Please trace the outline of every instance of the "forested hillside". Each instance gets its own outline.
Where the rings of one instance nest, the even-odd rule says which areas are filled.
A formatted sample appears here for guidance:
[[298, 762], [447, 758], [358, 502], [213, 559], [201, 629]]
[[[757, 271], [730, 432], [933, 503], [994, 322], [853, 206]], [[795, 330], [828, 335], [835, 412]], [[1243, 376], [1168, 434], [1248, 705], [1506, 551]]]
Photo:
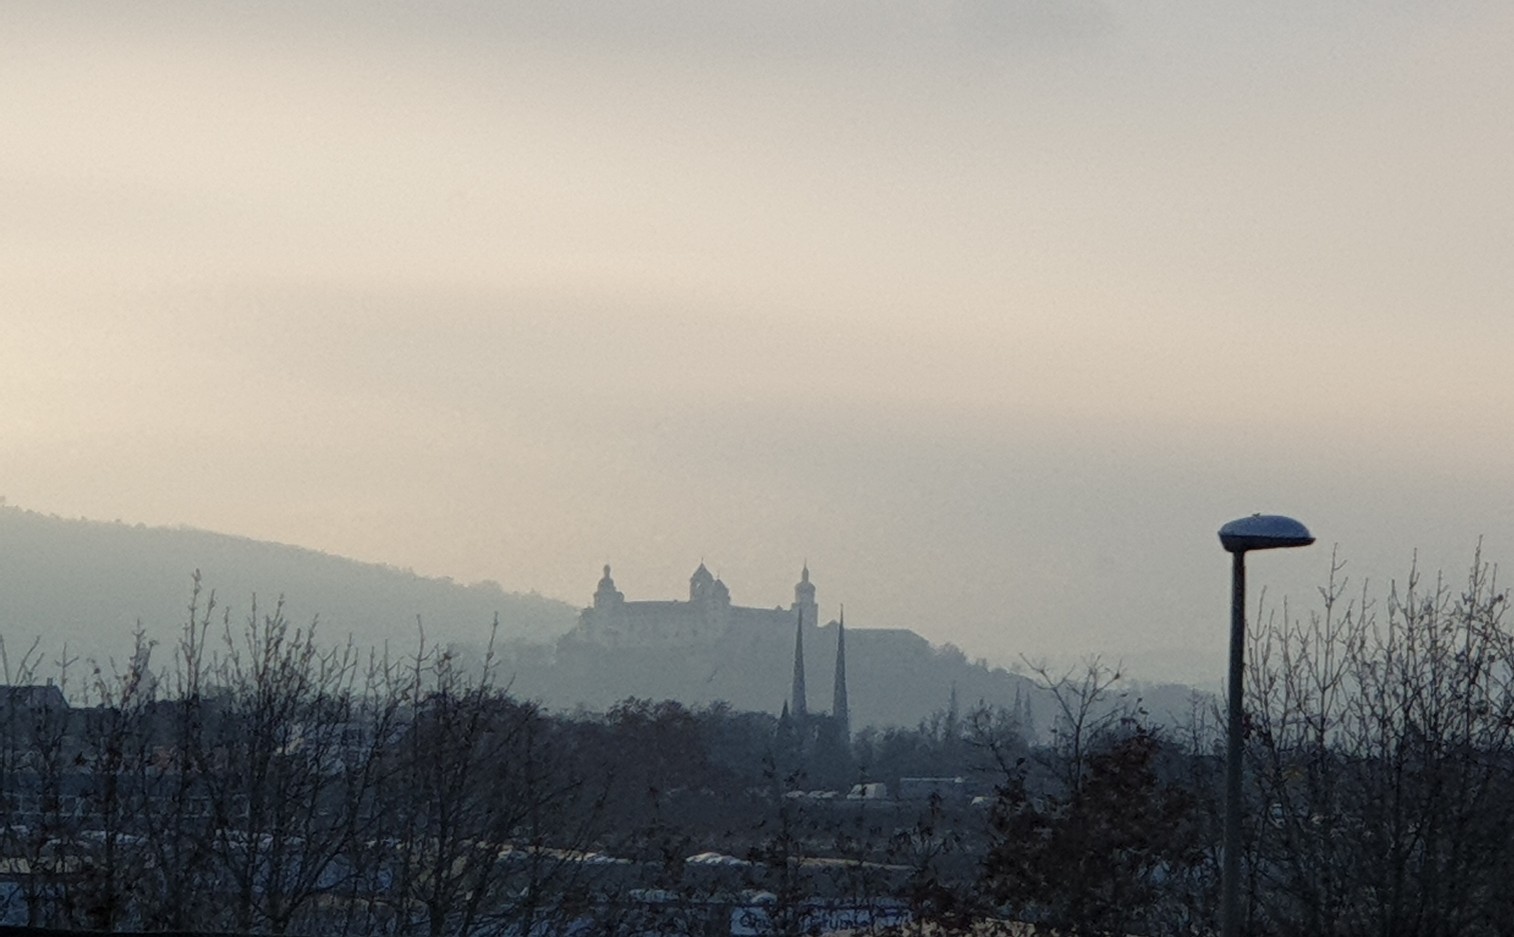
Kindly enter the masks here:
[[174, 639], [186, 617], [195, 571], [200, 570], [204, 591], [214, 591], [219, 607], [230, 610], [234, 622], [246, 619], [253, 597], [268, 610], [284, 595], [290, 621], [305, 625], [318, 616], [325, 636], [336, 640], [350, 633], [361, 643], [398, 642], [407, 649], [416, 641], [418, 617], [432, 641], [484, 641], [497, 612], [503, 639], [550, 641], [573, 625], [576, 610], [567, 604], [532, 594], [508, 592], [495, 582], [465, 585], [382, 565], [363, 563], [302, 548], [185, 528], [161, 528], [49, 516], [11, 506], [0, 506], [0, 632], [11, 646], [41, 636], [49, 648], [68, 643], [72, 651], [90, 656], [128, 651], [132, 633], [139, 621], [150, 638]]

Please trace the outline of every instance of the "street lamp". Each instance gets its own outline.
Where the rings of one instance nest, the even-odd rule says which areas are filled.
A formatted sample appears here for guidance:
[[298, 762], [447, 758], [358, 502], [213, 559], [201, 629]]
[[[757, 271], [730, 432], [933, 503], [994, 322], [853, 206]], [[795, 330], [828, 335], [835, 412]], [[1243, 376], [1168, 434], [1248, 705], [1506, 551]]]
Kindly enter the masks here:
[[1225, 524], [1218, 533], [1223, 548], [1233, 555], [1232, 603], [1228, 690], [1228, 722], [1226, 792], [1222, 879], [1221, 936], [1238, 937], [1240, 918], [1239, 893], [1242, 775], [1242, 690], [1245, 631], [1245, 553], [1254, 550], [1307, 546], [1316, 540], [1302, 523], [1286, 516], [1254, 514]]

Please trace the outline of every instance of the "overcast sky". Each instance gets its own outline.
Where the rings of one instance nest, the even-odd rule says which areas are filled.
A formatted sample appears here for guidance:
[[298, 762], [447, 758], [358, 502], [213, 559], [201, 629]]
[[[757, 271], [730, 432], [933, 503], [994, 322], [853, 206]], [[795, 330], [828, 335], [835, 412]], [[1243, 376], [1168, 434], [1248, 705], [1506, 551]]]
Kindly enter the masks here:
[[1337, 548], [1355, 582], [1402, 578], [1411, 560], [1461, 576], [1480, 540], [1492, 562], [1513, 558], [1514, 286], [1514, 8], [1506, 3], [931, 2], [305, 3], [5, 3], [0, 18], [0, 496], [35, 511], [227, 531], [586, 603], [606, 561], [629, 599], [676, 597], [702, 558], [744, 605], [784, 604], [807, 557], [825, 611], [859, 627], [909, 627], [998, 663], [1101, 652], [1143, 674], [1218, 683], [1224, 652], [1229, 567], [1214, 531], [1253, 510], [1299, 516], [1321, 544], [1252, 559], [1252, 583], [1307, 610]]

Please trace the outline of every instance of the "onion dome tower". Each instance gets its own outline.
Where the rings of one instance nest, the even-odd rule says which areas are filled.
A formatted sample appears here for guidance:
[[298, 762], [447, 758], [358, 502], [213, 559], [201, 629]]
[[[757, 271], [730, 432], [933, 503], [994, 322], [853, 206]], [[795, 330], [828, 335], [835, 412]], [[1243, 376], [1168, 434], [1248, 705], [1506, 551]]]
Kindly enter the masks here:
[[594, 597], [594, 608], [601, 609], [614, 607], [623, 603], [624, 599], [623, 593], [617, 590], [611, 575], [611, 568], [607, 563], [603, 568], [603, 576], [599, 582]]

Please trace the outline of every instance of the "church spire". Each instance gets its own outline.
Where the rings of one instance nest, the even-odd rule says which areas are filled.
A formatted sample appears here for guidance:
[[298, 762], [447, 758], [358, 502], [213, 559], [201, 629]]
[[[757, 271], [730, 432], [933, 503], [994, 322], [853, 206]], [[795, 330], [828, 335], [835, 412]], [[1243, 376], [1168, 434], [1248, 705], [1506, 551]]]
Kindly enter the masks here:
[[796, 720], [804, 720], [807, 715], [807, 710], [804, 661], [803, 656], [803, 628], [804, 616], [802, 607], [798, 610], [795, 643], [791, 713]]
[[839, 736], [843, 742], [849, 741], [849, 722], [848, 695], [846, 681], [845, 652], [844, 607], [842, 605], [838, 623], [836, 657], [834, 680], [832, 714], [837, 727]]

